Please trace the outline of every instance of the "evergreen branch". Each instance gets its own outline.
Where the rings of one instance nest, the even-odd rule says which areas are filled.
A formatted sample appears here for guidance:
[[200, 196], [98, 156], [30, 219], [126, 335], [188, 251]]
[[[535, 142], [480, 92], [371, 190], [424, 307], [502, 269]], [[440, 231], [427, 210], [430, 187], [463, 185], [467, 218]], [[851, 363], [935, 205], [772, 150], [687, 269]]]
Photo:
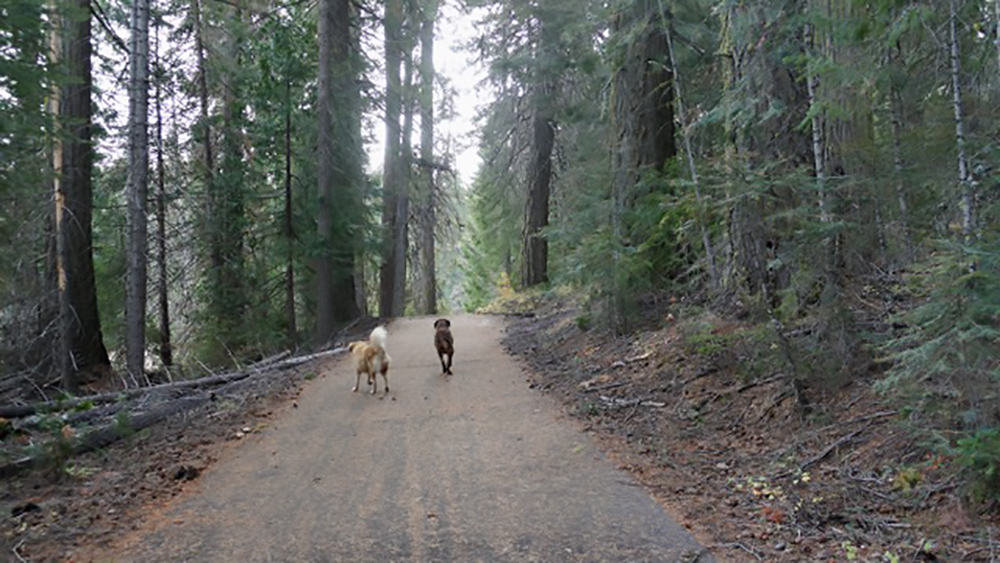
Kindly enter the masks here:
[[113, 42], [120, 50], [126, 54], [130, 54], [128, 47], [124, 40], [119, 37], [109, 24], [107, 15], [97, 0], [89, 2], [90, 12], [101, 25]]

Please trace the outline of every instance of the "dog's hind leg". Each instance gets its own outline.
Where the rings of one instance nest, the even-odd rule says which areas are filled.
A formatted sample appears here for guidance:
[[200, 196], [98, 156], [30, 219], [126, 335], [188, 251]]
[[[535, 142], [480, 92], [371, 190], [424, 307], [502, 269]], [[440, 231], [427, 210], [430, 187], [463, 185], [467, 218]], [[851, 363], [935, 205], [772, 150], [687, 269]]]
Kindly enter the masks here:
[[358, 390], [362, 371], [358, 371], [356, 374], [356, 381], [355, 385], [352, 390], [352, 392], [357, 392]]

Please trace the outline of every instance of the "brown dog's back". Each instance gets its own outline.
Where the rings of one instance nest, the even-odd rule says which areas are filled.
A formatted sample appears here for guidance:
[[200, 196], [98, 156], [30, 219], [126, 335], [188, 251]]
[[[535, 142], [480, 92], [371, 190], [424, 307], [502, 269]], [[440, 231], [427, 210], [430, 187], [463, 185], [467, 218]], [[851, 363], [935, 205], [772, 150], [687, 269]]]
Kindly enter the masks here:
[[450, 320], [442, 318], [435, 321], [434, 325], [435, 331], [434, 344], [440, 360], [441, 360], [443, 373], [450, 374], [454, 349], [453, 338], [450, 329]]
[[451, 332], [446, 328], [442, 330], [438, 329], [435, 335], [435, 347], [439, 354], [453, 354], [454, 349], [453, 346], [453, 338]]

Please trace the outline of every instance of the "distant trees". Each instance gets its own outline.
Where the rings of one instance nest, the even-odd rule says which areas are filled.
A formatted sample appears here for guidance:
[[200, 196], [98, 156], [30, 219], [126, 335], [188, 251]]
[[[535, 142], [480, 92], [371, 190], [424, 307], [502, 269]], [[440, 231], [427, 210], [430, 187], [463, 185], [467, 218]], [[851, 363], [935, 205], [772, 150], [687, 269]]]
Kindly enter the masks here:
[[[483, 0], [478, 53], [489, 65], [493, 100], [485, 112], [481, 152], [484, 164], [470, 195], [471, 231], [465, 247], [468, 303], [473, 309], [508, 291], [512, 273], [536, 270], [536, 253], [522, 236], [530, 231], [549, 244], [548, 277], [557, 294], [581, 295], [578, 325], [585, 329], [596, 321], [622, 332], [635, 323], [663, 324], [655, 315], [677, 301], [732, 316], [774, 338], [776, 360], [790, 374], [788, 395], [805, 409], [809, 392], [885, 367], [884, 389], [905, 399], [926, 427], [963, 434], [963, 459], [998, 459], [987, 452], [1000, 424], [996, 400], [980, 391], [995, 388], [997, 322], [988, 312], [999, 301], [997, 177], [1000, 76], [996, 72], [1000, 9], [993, 0], [957, 0], [936, 4], [913, 2], [744, 2], [645, 0], [563, 3], [552, 21], [542, 17], [541, 4], [514, 0]], [[534, 96], [554, 84], [547, 110], [554, 130], [549, 221], [545, 226], [521, 211], [535, 202]], [[547, 23], [557, 24], [559, 81], [533, 71], [546, 47], [535, 32]], [[520, 286], [529, 288], [537, 278], [521, 277]]]
[[[540, 272], [541, 241], [559, 251], [548, 259], [548, 277], [558, 284], [579, 284], [590, 289], [591, 304], [616, 325], [630, 314], [628, 301], [671, 287], [709, 282], [715, 294], [759, 299], [764, 315], [794, 301], [799, 312], [817, 294], [830, 319], [841, 318], [843, 281], [874, 264], [892, 269], [920, 258], [919, 248], [957, 228], [968, 241], [981, 235], [976, 211], [986, 208], [970, 155], [977, 150], [984, 173], [993, 147], [988, 127], [969, 132], [971, 122], [996, 117], [989, 100], [998, 81], [982, 61], [995, 60], [994, 34], [973, 34], [972, 29], [996, 29], [996, 11], [989, 2], [952, 1], [943, 12], [919, 3], [858, 5], [845, 2], [793, 4], [624, 0], [606, 5], [584, 1], [551, 9], [518, 0], [479, 1], [486, 30], [477, 42], [480, 56], [489, 63], [495, 100], [487, 112], [482, 148], [485, 165], [475, 186], [473, 212], [481, 231], [470, 253], [470, 284], [483, 288], [478, 272]], [[539, 179], [550, 130], [542, 124], [552, 125], [551, 217], [544, 226]], [[497, 222], [518, 225], [520, 249], [511, 251], [516, 239]], [[527, 288], [542, 278], [525, 274], [519, 281]], [[551, 43], [544, 41], [546, 27], [557, 30]], [[957, 162], [958, 174], [944, 175]]]
[[[327, 345], [343, 325], [383, 300], [382, 314], [438, 310], [437, 237], [455, 225], [446, 150], [434, 138], [436, 83], [432, 58], [438, 2], [390, 4], [388, 12], [339, 0], [324, 0], [316, 6], [291, 2], [136, 0], [125, 10], [84, 1], [20, 0], [5, 8], [0, 30], [5, 56], [0, 65], [0, 143], [5, 147], [0, 182], [5, 199], [0, 209], [0, 259], [15, 266], [0, 281], [0, 396], [47, 396], [55, 373], [62, 379], [55, 385], [71, 390], [82, 384], [133, 386], [210, 365], [237, 363], [280, 346]], [[366, 175], [362, 123], [383, 106], [391, 133], [382, 187]], [[378, 28], [387, 29], [390, 78], [385, 107], [372, 77], [379, 65], [361, 52], [362, 37]], [[421, 126], [419, 156], [414, 149], [418, 113]], [[127, 116], [114, 104], [128, 95]], [[371, 264], [382, 265], [381, 280], [371, 274]], [[384, 231], [378, 224], [382, 208], [388, 214]], [[95, 81], [107, 96], [92, 97]], [[48, 185], [45, 201], [37, 197], [40, 185]], [[101, 327], [108, 327], [109, 357]], [[144, 373], [151, 362], [158, 373]]]

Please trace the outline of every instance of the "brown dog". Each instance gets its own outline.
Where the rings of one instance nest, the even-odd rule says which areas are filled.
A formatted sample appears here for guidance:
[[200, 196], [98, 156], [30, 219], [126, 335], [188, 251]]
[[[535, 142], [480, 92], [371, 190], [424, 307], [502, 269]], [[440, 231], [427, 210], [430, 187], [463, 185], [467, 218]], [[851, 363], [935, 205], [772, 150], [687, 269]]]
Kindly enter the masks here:
[[347, 347], [357, 360], [356, 382], [352, 391], [357, 392], [362, 372], [366, 374], [368, 383], [372, 387], [371, 394], [377, 394], [377, 379], [376, 374], [381, 373], [384, 382], [385, 394], [389, 391], [387, 375], [391, 359], [386, 350], [387, 330], [380, 326], [373, 330], [368, 341], [353, 341]]
[[[450, 329], [450, 321], [444, 318], [440, 318], [434, 322], [435, 333], [434, 344], [443, 368], [443, 373], [448, 374], [452, 374], [451, 368], [454, 349], [453, 338]], [[445, 361], [445, 356], [447, 356], [447, 364]]]

